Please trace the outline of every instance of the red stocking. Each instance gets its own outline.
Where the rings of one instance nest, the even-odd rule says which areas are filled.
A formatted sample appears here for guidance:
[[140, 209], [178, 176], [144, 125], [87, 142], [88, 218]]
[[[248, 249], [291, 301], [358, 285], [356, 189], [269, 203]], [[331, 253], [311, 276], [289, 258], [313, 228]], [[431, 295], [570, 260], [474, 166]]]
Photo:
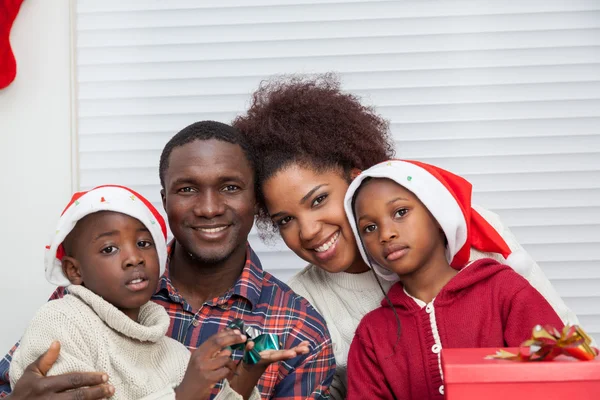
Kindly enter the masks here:
[[23, 0], [0, 0], [0, 90], [6, 87], [14, 80], [16, 73], [16, 62], [10, 44], [9, 37], [13, 22], [16, 17]]

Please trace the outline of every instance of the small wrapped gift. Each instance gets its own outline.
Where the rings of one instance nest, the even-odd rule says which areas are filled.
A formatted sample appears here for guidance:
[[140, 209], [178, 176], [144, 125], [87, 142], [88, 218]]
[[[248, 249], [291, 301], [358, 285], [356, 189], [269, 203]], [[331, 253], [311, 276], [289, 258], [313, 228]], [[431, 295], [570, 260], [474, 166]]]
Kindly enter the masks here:
[[532, 338], [524, 342], [519, 348], [500, 349], [494, 348], [442, 349], [442, 364], [444, 376], [446, 399], [451, 400], [468, 400], [475, 399], [498, 400], [502, 399], [519, 400], [555, 400], [572, 399], [583, 400], [600, 399], [600, 360], [596, 357], [599, 351], [591, 346], [591, 339], [580, 327], [570, 326], [560, 331], [550, 327], [536, 326], [533, 331]]
[[230, 329], [237, 329], [248, 337], [248, 341], [254, 341], [254, 347], [249, 351], [245, 351], [246, 343], [242, 343], [230, 346], [231, 351], [238, 350], [244, 351], [243, 361], [247, 364], [252, 365], [256, 364], [261, 360], [260, 352], [267, 350], [280, 350], [280, 344], [278, 336], [274, 334], [261, 334], [255, 329], [249, 326], [246, 326], [241, 319], [235, 319], [226, 326]]

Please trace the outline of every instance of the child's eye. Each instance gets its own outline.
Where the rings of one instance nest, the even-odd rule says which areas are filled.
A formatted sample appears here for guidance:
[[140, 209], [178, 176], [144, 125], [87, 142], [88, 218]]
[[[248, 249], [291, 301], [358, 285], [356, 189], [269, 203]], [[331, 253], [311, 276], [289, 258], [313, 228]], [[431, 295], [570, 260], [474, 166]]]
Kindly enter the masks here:
[[402, 209], [397, 210], [394, 215], [395, 218], [401, 218], [405, 216], [408, 212], [409, 211], [405, 208], [400, 208]]
[[190, 187], [186, 187], [178, 189], [178, 192], [187, 193], [191, 193], [194, 189]]
[[114, 246], [105, 246], [101, 251], [101, 253], [106, 254], [111, 254], [117, 251], [117, 248]]
[[276, 224], [279, 226], [283, 226], [290, 222], [292, 219], [292, 217], [291, 216], [287, 216], [277, 221]]
[[141, 240], [143, 241], [138, 241], [137, 245], [141, 248], [148, 248], [153, 246], [153, 243], [151, 241]]
[[376, 230], [377, 226], [375, 224], [371, 224], [364, 227], [363, 230], [366, 233], [370, 233]]
[[315, 198], [312, 203], [311, 206], [312, 207], [318, 206], [320, 204], [326, 199], [328, 195], [326, 194], [322, 194]]

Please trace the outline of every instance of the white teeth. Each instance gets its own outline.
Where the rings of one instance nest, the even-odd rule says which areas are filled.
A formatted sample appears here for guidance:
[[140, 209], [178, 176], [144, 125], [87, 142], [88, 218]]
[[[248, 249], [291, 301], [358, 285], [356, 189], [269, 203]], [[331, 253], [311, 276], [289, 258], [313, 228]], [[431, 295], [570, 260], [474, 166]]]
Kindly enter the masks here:
[[337, 240], [340, 234], [340, 231], [338, 231], [329, 241], [320, 246], [316, 248], [315, 249], [316, 252], [323, 252], [329, 249]]
[[222, 231], [228, 227], [226, 226], [222, 226], [224, 227], [212, 228], [200, 228], [198, 229], [204, 232], [211, 233], [216, 233]]
[[139, 279], [135, 279], [129, 282], [131, 284], [135, 284], [143, 282], [143, 279], [141, 278], [137, 278]]

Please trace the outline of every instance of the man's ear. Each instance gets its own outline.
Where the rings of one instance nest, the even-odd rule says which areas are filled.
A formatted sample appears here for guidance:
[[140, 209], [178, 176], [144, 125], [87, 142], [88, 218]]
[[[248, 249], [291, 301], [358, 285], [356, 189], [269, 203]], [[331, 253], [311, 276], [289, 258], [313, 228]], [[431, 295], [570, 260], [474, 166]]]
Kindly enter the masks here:
[[354, 180], [362, 171], [360, 169], [356, 168], [352, 168], [350, 172], [350, 176], [351, 180]]
[[160, 193], [161, 195], [161, 197], [163, 208], [165, 211], [166, 213], [166, 196], [165, 189], [161, 189]]
[[64, 256], [62, 262], [62, 269], [64, 274], [72, 284], [79, 285], [83, 284], [83, 280], [81, 274], [80, 264], [78, 260], [72, 257], [68, 256]]

